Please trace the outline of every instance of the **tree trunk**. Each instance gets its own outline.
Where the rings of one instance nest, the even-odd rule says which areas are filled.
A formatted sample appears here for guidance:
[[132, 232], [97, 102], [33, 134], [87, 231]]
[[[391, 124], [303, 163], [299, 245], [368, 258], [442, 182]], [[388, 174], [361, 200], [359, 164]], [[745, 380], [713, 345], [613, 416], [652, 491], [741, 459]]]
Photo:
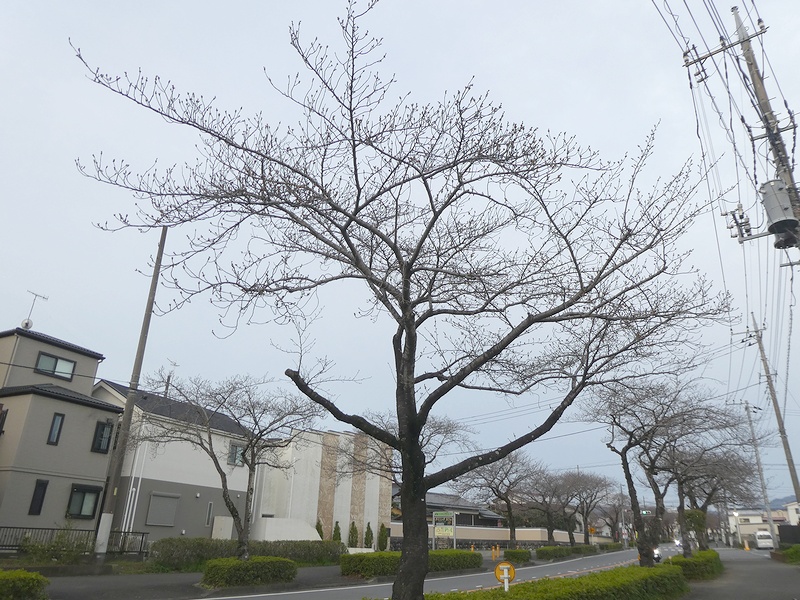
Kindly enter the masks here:
[[682, 545], [683, 556], [689, 559], [692, 555], [692, 551], [686, 523], [685, 512], [685, 497], [683, 483], [680, 477], [677, 482], [678, 502], [677, 514], [678, 522]]
[[509, 530], [509, 549], [516, 549], [517, 545], [516, 538], [516, 525], [515, 518], [513, 512], [512, 503], [510, 500], [506, 501], [507, 522]]
[[554, 534], [555, 527], [554, 518], [549, 510], [546, 514], [546, 523], [548, 538], [548, 543], [555, 543], [555, 539]]
[[402, 510], [403, 542], [399, 566], [392, 590], [392, 600], [424, 600], [423, 590], [424, 582], [428, 569], [428, 527], [426, 512], [425, 490], [422, 485], [422, 479], [420, 475], [415, 482], [405, 477], [402, 486], [401, 496]]
[[621, 459], [622, 465], [631, 503], [634, 531], [639, 534], [636, 539], [636, 543], [639, 554], [639, 565], [650, 567], [654, 566], [653, 551], [653, 546], [650, 539], [650, 535], [645, 526], [645, 522], [639, 504], [635, 484], [627, 457], [627, 450], [618, 452]]

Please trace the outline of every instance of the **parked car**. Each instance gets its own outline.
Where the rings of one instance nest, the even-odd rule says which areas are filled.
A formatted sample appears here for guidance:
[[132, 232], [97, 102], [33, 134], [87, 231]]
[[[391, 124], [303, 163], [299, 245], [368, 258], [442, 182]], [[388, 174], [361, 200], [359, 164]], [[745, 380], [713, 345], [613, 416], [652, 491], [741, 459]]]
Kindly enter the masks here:
[[758, 531], [755, 533], [756, 549], [774, 549], [774, 544], [772, 536], [769, 531]]

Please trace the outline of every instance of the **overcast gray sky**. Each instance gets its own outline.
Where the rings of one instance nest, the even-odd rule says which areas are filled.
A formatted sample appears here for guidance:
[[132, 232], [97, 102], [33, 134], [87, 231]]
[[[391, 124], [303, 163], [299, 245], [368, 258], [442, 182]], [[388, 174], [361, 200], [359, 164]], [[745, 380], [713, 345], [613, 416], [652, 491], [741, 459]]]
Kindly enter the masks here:
[[[99, 375], [123, 383], [129, 379], [148, 284], [149, 262], [157, 243], [157, 232], [104, 232], [93, 225], [134, 209], [131, 197], [79, 175], [74, 160], [90, 161], [94, 152], [125, 159], [140, 167], [193, 159], [193, 137], [91, 84], [69, 44], [70, 38], [90, 63], [112, 73], [138, 70], [172, 80], [178, 88], [216, 98], [217, 107], [263, 113], [276, 121], [284, 118], [286, 107], [265, 81], [264, 68], [279, 81], [300, 70], [286, 33], [291, 21], [301, 21], [304, 35], [335, 44], [339, 41], [336, 20], [345, 3], [330, 0], [213, 2], [201, 1], [63, 2], [5, 2], [0, 9], [0, 171], [3, 181], [0, 328], [13, 329], [29, 314], [34, 291], [49, 298], [36, 304], [32, 317], [36, 330], [100, 351], [107, 356]], [[396, 95], [409, 90], [416, 102], [432, 102], [469, 82], [503, 104], [509, 119], [548, 130], [569, 132], [610, 159], [633, 153], [653, 126], [660, 123], [650, 175], [669, 174], [700, 152], [692, 97], [679, 46], [652, 3], [643, 0], [561, 1], [382, 0], [367, 21], [371, 33], [384, 38], [385, 72], [397, 75]], [[752, 311], [768, 328], [765, 335], [783, 403], [790, 322], [788, 269], [780, 269], [769, 239], [748, 243], [744, 249], [728, 237], [724, 217], [709, 213], [686, 242], [696, 249], [696, 261], [720, 287], [730, 290], [742, 316]], [[144, 367], [148, 373], [176, 361], [178, 375], [219, 378], [239, 373], [280, 375], [289, 364], [269, 343], [280, 334], [266, 326], [246, 326], [223, 340], [215, 309], [197, 300], [189, 308], [154, 318]], [[344, 298], [329, 303], [316, 350], [359, 370], [364, 379], [347, 407], [374, 404], [374, 394], [387, 391], [392, 371], [383, 337], [368, 328], [343, 327], [352, 311]], [[793, 106], [800, 106], [800, 88], [796, 67], [800, 54], [800, 3], [789, 0], [760, 1], [757, 8], [769, 27], [765, 47], [784, 94]], [[722, 351], [708, 373], [721, 380], [719, 391], [746, 389], [732, 397], [767, 407], [755, 346], [730, 345], [744, 326], [733, 332], [720, 330], [707, 340]], [[531, 452], [556, 468], [592, 468], [620, 478], [614, 456], [599, 443], [600, 432], [594, 431], [535, 444]], [[480, 426], [487, 446], [518, 433], [520, 413], [502, 412], [512, 408], [531, 410], [546, 398], [528, 398], [512, 406], [459, 408], [459, 415]], [[772, 448], [765, 455], [772, 496], [786, 496], [792, 491], [782, 453]], [[799, 376], [793, 375], [787, 400], [787, 428], [796, 453], [800, 454]], [[695, 42], [689, 12], [675, 1], [684, 29]], [[724, 159], [730, 152], [723, 132], [719, 129], [714, 151]], [[591, 426], [564, 424], [551, 435], [571, 434]], [[731, 23], [729, 4], [717, 3], [721, 17]], [[774, 429], [774, 417], [766, 409], [762, 427]], [[688, 2], [698, 19], [703, 17], [702, 2]], [[749, 216], [758, 222], [757, 206]], [[736, 174], [723, 168], [722, 178]]]

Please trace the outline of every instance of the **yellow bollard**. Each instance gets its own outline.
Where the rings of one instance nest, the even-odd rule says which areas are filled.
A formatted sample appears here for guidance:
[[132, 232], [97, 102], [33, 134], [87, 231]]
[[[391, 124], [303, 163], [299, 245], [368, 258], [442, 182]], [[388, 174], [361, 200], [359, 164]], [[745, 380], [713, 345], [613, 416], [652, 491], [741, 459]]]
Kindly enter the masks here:
[[474, 544], [472, 544], [471, 547], [471, 552], [474, 552]]
[[745, 551], [749, 551], [750, 549], [749, 544], [747, 540], [745, 540], [744, 543], [744, 549]]

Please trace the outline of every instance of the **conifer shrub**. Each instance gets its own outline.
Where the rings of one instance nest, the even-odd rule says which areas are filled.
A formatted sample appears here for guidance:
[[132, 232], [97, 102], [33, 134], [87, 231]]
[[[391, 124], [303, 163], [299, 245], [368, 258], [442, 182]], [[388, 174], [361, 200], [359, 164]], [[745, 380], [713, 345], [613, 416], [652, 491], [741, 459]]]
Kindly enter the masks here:
[[371, 527], [371, 523], [368, 522], [365, 531], [364, 536], [364, 540], [363, 540], [365, 548], [372, 548], [374, 539], [374, 535]]
[[384, 525], [386, 524], [381, 523], [379, 528], [377, 546], [378, 551], [384, 551], [388, 548], [389, 534], [389, 529]]
[[348, 540], [347, 547], [354, 548], [358, 547], [358, 530], [356, 525], [354, 521], [352, 521], [349, 527], [348, 536]]

